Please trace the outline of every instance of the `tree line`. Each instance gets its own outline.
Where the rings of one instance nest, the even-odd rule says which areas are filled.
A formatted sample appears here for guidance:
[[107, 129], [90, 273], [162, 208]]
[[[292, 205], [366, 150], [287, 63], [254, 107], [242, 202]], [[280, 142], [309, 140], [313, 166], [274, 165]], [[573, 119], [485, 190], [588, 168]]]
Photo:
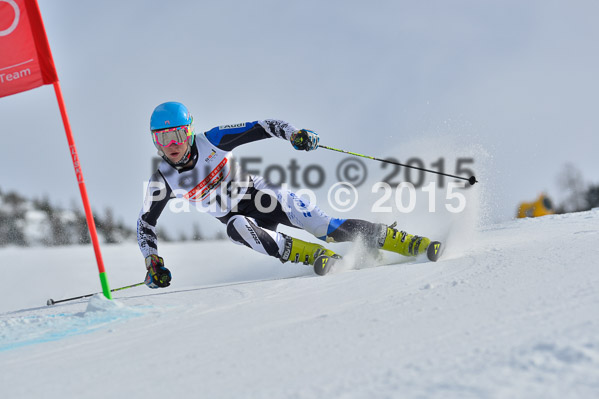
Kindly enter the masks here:
[[581, 171], [573, 163], [566, 163], [562, 168], [557, 177], [557, 183], [561, 190], [561, 193], [564, 198], [558, 205], [555, 210], [558, 214], [564, 213], [585, 211], [599, 207], [599, 184], [586, 182]]
[[[30, 200], [13, 191], [4, 193], [0, 188], [0, 247], [9, 245], [24, 246], [40, 245], [45, 246], [82, 245], [91, 243], [89, 232], [84, 212], [80, 204], [74, 202], [70, 209], [63, 209], [50, 203], [47, 197]], [[109, 244], [136, 241], [136, 230], [121, 221], [117, 221], [111, 208], [106, 208], [103, 213], [93, 211], [96, 228], [101, 242]], [[198, 225], [194, 225], [190, 237], [181, 232], [176, 239], [177, 241], [204, 240]], [[174, 240], [163, 228], [157, 228], [157, 235], [161, 241], [166, 242]], [[224, 238], [218, 235], [216, 239]]]

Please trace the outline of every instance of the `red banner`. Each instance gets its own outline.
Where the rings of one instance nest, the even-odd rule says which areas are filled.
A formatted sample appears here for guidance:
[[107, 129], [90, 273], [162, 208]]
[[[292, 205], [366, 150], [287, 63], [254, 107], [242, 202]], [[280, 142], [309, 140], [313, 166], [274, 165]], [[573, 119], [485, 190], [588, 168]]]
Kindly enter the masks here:
[[52, 84], [58, 80], [38, 5], [36, 0], [0, 0], [0, 98], [48, 84]]

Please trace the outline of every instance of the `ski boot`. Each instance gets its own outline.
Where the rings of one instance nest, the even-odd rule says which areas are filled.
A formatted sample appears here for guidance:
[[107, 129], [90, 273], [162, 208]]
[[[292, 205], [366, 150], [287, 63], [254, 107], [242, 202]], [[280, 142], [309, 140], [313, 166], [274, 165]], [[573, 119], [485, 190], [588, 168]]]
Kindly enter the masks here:
[[383, 243], [380, 249], [398, 253], [405, 256], [415, 256], [426, 253], [429, 260], [433, 261], [437, 261], [441, 253], [441, 243], [437, 241], [432, 242], [429, 238], [420, 236], [407, 234], [405, 231], [398, 231], [395, 227], [397, 223], [395, 221], [393, 224], [387, 227], [386, 235]]
[[343, 257], [326, 248], [321, 245], [304, 241], [299, 239], [287, 236], [283, 254], [280, 258], [282, 262], [290, 261], [294, 263], [299, 263], [301, 262], [306, 265], [312, 265], [316, 273], [320, 275], [324, 275], [328, 273], [334, 263]]

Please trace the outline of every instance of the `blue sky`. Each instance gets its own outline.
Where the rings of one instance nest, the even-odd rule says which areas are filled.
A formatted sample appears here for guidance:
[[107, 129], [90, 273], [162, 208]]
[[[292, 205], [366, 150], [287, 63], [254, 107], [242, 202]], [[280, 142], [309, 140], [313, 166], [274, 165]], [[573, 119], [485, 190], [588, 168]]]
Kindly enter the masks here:
[[[197, 132], [219, 125], [268, 118], [284, 119], [299, 127], [317, 130], [323, 144], [382, 157], [422, 157], [428, 165], [443, 156], [449, 164], [460, 155], [475, 157], [474, 167], [497, 220], [513, 217], [518, 201], [531, 200], [544, 190], [557, 201], [563, 199], [555, 180], [565, 162], [574, 162], [588, 182], [599, 183], [597, 98], [599, 61], [598, 3], [594, 1], [304, 1], [300, 2], [266, 1], [102, 1], [38, 0], [61, 82], [92, 204], [100, 212], [111, 206], [118, 218], [133, 227], [142, 203], [142, 184], [151, 174], [151, 158], [155, 153], [148, 131], [150, 113], [158, 103], [175, 100], [187, 104], [195, 118]], [[48, 195], [53, 202], [67, 207], [80, 200], [53, 91], [49, 86], [0, 99], [0, 127], [3, 137], [19, 138], [17, 143], [6, 142], [0, 160], [0, 189], [17, 191], [31, 198]], [[272, 140], [240, 148], [240, 156], [263, 156], [265, 163], [288, 163], [290, 158], [332, 169], [343, 157], [323, 150], [310, 154], [294, 153], [289, 144]], [[212, 231], [219, 226], [206, 215], [165, 215], [163, 224], [174, 233], [188, 228], [192, 219]]]

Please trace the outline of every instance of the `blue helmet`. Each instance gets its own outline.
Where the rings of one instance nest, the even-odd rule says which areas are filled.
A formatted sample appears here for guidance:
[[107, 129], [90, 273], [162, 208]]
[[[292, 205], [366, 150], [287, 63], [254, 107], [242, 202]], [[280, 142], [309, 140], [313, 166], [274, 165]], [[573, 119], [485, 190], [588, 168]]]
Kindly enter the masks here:
[[194, 121], [186, 106], [178, 102], [167, 102], [157, 106], [152, 113], [150, 123], [150, 128], [152, 131], [180, 126], [189, 125]]
[[176, 164], [184, 164], [189, 160], [192, 154], [192, 148], [195, 149], [194, 145], [193, 122], [193, 118], [186, 106], [178, 102], [167, 102], [159, 105], [155, 108], [151, 116], [150, 123], [150, 130], [156, 147], [160, 156], [172, 165], [171, 161], [165, 156], [161, 148], [156, 142], [154, 135], [154, 131], [182, 126], [188, 126], [187, 134], [190, 139], [188, 148], [182, 159]]

